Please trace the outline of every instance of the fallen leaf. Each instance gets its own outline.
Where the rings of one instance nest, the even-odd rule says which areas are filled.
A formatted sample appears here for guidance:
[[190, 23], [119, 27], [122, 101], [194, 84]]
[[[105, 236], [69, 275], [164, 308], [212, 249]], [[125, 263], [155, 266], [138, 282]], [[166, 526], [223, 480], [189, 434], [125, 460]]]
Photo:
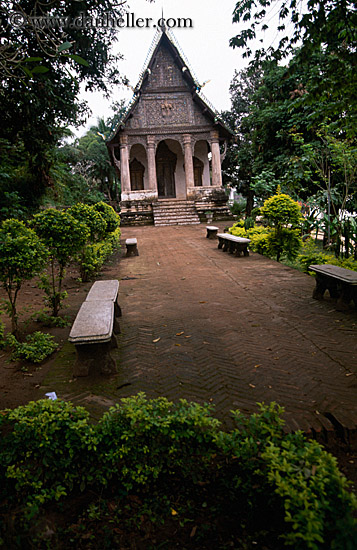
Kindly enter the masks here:
[[191, 338], [191, 335], [186, 335], [185, 338]]
[[355, 373], [348, 373], [347, 372], [346, 377], [348, 377], [354, 374]]
[[177, 511], [176, 511], [173, 509], [171, 509], [171, 513], [173, 516], [177, 515]]
[[261, 364], [258, 364], [254, 366], [254, 368], [258, 368], [261, 367]]
[[311, 474], [314, 475], [315, 475], [317, 469], [316, 465], [313, 465], [311, 470]]
[[206, 303], [206, 301], [201, 301], [198, 303], [202, 304]]
[[160, 341], [161, 338], [160, 337], [158, 338], [153, 340], [153, 343], [158, 343], [156, 342]]
[[191, 531], [190, 536], [191, 538], [195, 536], [197, 530], [197, 526], [194, 526]]
[[176, 332], [176, 336], [180, 336], [185, 333], [184, 332], [184, 331], [181, 332], [177, 333]]
[[177, 343], [174, 345], [177, 346], [181, 347], [181, 344]]
[[252, 388], [255, 388], [256, 386], [252, 384], [250, 384], [248, 385]]

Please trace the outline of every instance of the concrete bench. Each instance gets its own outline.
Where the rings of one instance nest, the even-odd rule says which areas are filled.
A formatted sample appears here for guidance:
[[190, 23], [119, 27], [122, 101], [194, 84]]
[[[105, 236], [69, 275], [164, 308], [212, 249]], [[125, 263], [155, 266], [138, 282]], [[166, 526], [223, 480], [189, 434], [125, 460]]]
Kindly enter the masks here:
[[133, 255], [138, 256], [139, 254], [137, 247], [137, 239], [135, 238], [127, 238], [125, 242], [127, 251], [126, 252], [126, 257]]
[[107, 280], [105, 281], [96, 281], [92, 286], [76, 317], [69, 336], [69, 341], [75, 345], [77, 354], [76, 361], [74, 367], [74, 377], [87, 376], [90, 370], [98, 369], [99, 364], [101, 374], [109, 374], [117, 372], [116, 365], [110, 354], [110, 350], [117, 345], [115, 335], [121, 331], [117, 317], [121, 316], [121, 309], [118, 303], [119, 280]]
[[[116, 322], [117, 317], [121, 317], [122, 315], [120, 306], [118, 302], [119, 282], [118, 280], [105, 280], [101, 281], [96, 281], [92, 286], [86, 298], [86, 301], [111, 300], [114, 304], [114, 322]], [[113, 331], [117, 332], [116, 327]], [[120, 330], [117, 331], [120, 332]]]
[[206, 226], [207, 234], [206, 233], [206, 238], [211, 239], [216, 239], [217, 233], [219, 229], [218, 227], [214, 226]]
[[323, 300], [324, 293], [328, 288], [331, 298], [337, 299], [336, 308], [339, 311], [345, 311], [349, 309], [349, 305], [352, 299], [357, 309], [357, 272], [337, 266], [326, 264], [324, 265], [310, 265], [309, 270], [316, 273], [316, 286], [313, 292], [313, 298], [317, 300]]
[[245, 256], [249, 256], [248, 245], [250, 243], [250, 239], [239, 237], [237, 237], [227, 233], [217, 233], [218, 242], [218, 248], [224, 250], [222, 251], [227, 251], [232, 254], [235, 253], [236, 256], [240, 256], [242, 252]]

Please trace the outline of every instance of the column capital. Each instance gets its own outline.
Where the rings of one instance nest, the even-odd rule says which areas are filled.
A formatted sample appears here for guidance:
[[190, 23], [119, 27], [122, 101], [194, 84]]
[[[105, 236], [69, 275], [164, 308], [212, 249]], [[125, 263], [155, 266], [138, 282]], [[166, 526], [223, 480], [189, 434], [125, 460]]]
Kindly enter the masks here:
[[149, 135], [147, 137], [147, 144], [148, 148], [155, 148], [156, 144], [155, 136]]
[[217, 130], [213, 130], [210, 132], [211, 142], [214, 143], [219, 143], [219, 132]]
[[184, 145], [191, 145], [192, 143], [192, 138], [191, 134], [183, 134], [183, 141]]
[[128, 136], [124, 134], [121, 134], [120, 137], [120, 145], [121, 147], [128, 146]]

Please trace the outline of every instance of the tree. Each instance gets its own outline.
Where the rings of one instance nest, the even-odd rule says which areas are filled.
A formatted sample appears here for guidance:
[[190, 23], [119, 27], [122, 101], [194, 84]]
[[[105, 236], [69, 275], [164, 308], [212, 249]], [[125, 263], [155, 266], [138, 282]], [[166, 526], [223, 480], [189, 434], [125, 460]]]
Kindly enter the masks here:
[[[309, 0], [306, 4], [293, 0], [258, 0], [257, 2], [242, 0], [236, 3], [232, 21], [243, 23], [248, 22], [248, 26], [230, 41], [230, 46], [246, 48], [243, 56], [249, 57], [253, 54], [248, 44], [250, 40], [257, 38], [258, 32], [268, 30], [271, 19], [276, 24], [271, 12], [273, 8], [278, 7], [280, 39], [277, 47], [271, 46], [266, 50], [262, 47], [256, 51], [252, 64], [259, 67], [266, 60], [280, 61], [293, 54], [294, 60], [289, 69], [291, 74], [301, 67], [308, 69], [312, 59], [317, 55], [322, 60], [313, 77], [313, 85], [308, 86], [307, 93], [299, 100], [305, 103], [320, 101], [324, 102], [328, 108], [328, 115], [339, 119], [342, 126], [350, 136], [355, 135], [356, 129], [351, 119], [356, 112], [357, 101], [355, 92], [357, 83], [356, 58], [355, 53], [357, 34], [357, 15], [352, 0]], [[291, 34], [290, 26], [293, 30]]]
[[301, 246], [300, 232], [299, 228], [302, 221], [301, 210], [300, 205], [288, 195], [281, 193], [279, 187], [277, 193], [266, 200], [260, 210], [262, 214], [272, 229], [268, 236], [267, 243], [268, 241], [269, 254], [276, 255], [277, 261], [279, 261], [282, 254], [286, 255], [288, 259], [294, 259], [297, 255]]
[[[109, 86], [119, 84], [121, 80], [117, 66], [118, 56], [110, 55], [110, 48], [117, 38], [114, 26], [102, 26], [87, 24], [96, 19], [118, 18], [126, 8], [125, 3], [112, 0], [89, 0], [85, 2], [75, 0], [43, 2], [36, 0], [26, 0], [14, 1], [0, 0], [0, 16], [4, 24], [0, 49], [0, 117], [2, 121], [0, 133], [0, 139], [6, 140], [12, 149], [23, 148], [22, 160], [24, 177], [26, 181], [26, 203], [35, 203], [51, 184], [51, 151], [57, 144], [67, 126], [83, 123], [86, 111], [86, 105], [78, 100], [81, 83], [88, 90], [100, 89], [104, 94], [109, 94]], [[15, 12], [22, 16], [25, 24], [16, 27], [11, 16]], [[86, 25], [77, 25], [82, 20], [86, 20]]]
[[80, 251], [85, 244], [89, 237], [90, 232], [86, 224], [78, 221], [67, 212], [63, 210], [48, 209], [34, 215], [32, 222], [32, 226], [49, 251], [50, 261], [50, 277], [44, 276], [42, 279], [42, 285], [48, 298], [48, 302], [52, 309], [52, 316], [57, 317], [63, 300], [67, 295], [62, 289], [62, 285], [65, 274], [65, 268], [76, 253]]
[[25, 226], [24, 222], [14, 219], [7, 219], [2, 222], [0, 226], [0, 279], [5, 289], [9, 299], [9, 309], [12, 327], [12, 332], [15, 336], [18, 331], [18, 317], [16, 307], [16, 302], [18, 294], [24, 281], [32, 278], [44, 268], [48, 253], [44, 245], [33, 230]]

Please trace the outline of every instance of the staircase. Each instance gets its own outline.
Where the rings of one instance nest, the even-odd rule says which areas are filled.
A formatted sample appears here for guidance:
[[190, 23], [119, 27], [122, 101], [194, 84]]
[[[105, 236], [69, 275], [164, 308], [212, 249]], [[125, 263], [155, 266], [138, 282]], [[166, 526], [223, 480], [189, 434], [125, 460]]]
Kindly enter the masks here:
[[153, 203], [153, 209], [154, 225], [157, 226], [180, 225], [184, 225], [199, 224], [200, 222], [195, 206], [194, 201], [171, 199], [160, 199], [157, 203]]

